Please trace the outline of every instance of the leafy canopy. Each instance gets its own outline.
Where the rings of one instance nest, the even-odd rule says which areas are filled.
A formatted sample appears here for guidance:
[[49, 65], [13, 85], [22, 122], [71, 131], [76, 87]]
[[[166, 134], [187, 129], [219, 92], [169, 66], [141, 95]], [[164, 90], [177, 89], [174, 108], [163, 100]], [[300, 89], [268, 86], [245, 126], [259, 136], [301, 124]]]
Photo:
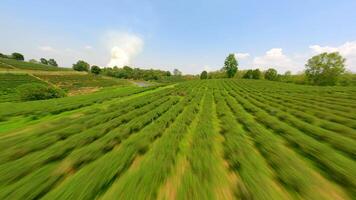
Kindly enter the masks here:
[[277, 70], [272, 68], [270, 68], [265, 72], [265, 76], [264, 76], [266, 80], [270, 80], [273, 81], [277, 80], [278, 76]]
[[89, 71], [90, 65], [86, 62], [85, 61], [79, 60], [77, 63], [73, 64], [73, 69], [77, 71]]
[[229, 54], [225, 60], [223, 70], [228, 74], [226, 75], [230, 78], [234, 77], [234, 76], [236, 73], [238, 69], [238, 67], [237, 69], [238, 63], [236, 59], [234, 54]]
[[335, 85], [337, 82], [341, 74], [345, 73], [345, 63], [346, 59], [341, 56], [338, 52], [328, 53], [323, 53], [315, 56], [308, 60], [306, 67], [305, 73], [308, 80], [311, 84], [320, 85]]
[[208, 74], [207, 71], [203, 71], [200, 76], [200, 79], [207, 79], [208, 78]]
[[99, 67], [94, 65], [94, 66], [91, 67], [91, 73], [98, 75], [101, 71], [101, 69]]

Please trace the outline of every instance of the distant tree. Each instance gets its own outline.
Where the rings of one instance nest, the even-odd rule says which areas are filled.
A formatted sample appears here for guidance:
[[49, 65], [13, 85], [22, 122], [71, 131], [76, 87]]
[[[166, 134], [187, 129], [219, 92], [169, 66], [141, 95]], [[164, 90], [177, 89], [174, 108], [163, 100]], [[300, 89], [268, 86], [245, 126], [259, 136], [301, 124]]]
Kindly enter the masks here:
[[167, 77], [171, 76], [171, 72], [170, 71], [166, 71], [166, 76], [169, 76]]
[[32, 63], [37, 63], [39, 62], [35, 59], [30, 59], [29, 62]]
[[78, 60], [80, 61], [77, 61], [77, 63], [73, 64], [72, 68], [77, 71], [89, 71], [90, 65], [86, 62], [82, 60]]
[[101, 71], [101, 69], [99, 67], [94, 65], [94, 66], [91, 67], [91, 73], [98, 75]]
[[58, 65], [56, 61], [52, 58], [48, 60], [48, 63], [49, 65], [57, 67]]
[[262, 79], [262, 74], [260, 70], [258, 69], [256, 69], [254, 70], [251, 69], [246, 71], [245, 72], [242, 76], [242, 78], [247, 79]]
[[228, 74], [226, 75], [230, 78], [234, 77], [234, 76], [236, 73], [238, 69], [238, 67], [237, 69], [238, 63], [236, 59], [234, 54], [229, 54], [225, 60], [223, 70]]
[[22, 54], [15, 52], [13, 54], [12, 52], [11, 58], [22, 61], [24, 61], [24, 56]]
[[252, 78], [255, 79], [261, 79], [262, 78], [262, 74], [260, 70], [258, 69], [256, 69], [252, 71]]
[[278, 76], [278, 74], [276, 70], [272, 68], [269, 68], [265, 73], [265, 79], [268, 80], [274, 81], [277, 80]]
[[253, 79], [253, 70], [249, 69], [251, 70], [247, 70], [243, 76], [242, 78], [247, 79]]
[[177, 69], [174, 69], [173, 71], [173, 75], [176, 76], [181, 76], [182, 74], [182, 72]]
[[341, 74], [345, 72], [345, 63], [346, 59], [341, 56], [338, 52], [328, 53], [323, 53], [315, 56], [308, 60], [306, 67], [305, 74], [308, 80], [311, 84], [320, 85], [335, 85], [337, 82]]
[[207, 79], [208, 78], [208, 74], [207, 71], [203, 71], [200, 76], [200, 79]]
[[47, 59], [43, 58], [40, 58], [40, 62], [45, 65], [48, 65], [48, 63]]

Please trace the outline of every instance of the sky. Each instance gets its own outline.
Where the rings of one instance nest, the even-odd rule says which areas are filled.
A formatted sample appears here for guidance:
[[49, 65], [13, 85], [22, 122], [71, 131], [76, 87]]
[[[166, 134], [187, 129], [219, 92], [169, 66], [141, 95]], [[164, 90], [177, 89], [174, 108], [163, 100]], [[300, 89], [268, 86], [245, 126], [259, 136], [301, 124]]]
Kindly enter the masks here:
[[175, 67], [186, 74], [196, 74], [204, 70], [213, 71], [221, 68], [227, 55], [233, 52], [239, 63], [239, 69], [259, 68], [263, 70], [273, 67], [281, 73], [288, 71], [295, 73], [303, 71], [308, 58], [320, 53], [338, 51], [347, 59], [345, 68], [356, 73], [356, 0], [271, 0], [267, 1], [257, 0], [218, 0], [214, 1], [204, 0], [103, 0], [99, 1], [85, 0], [63, 0], [59, 1], [37, 0], [2, 0], [0, 4], [0, 52], [8, 54], [15, 52], [22, 52], [26, 59], [55, 58], [60, 66], [71, 67], [74, 62], [82, 60], [101, 67], [126, 65], [143, 68], [152, 68], [172, 71]]

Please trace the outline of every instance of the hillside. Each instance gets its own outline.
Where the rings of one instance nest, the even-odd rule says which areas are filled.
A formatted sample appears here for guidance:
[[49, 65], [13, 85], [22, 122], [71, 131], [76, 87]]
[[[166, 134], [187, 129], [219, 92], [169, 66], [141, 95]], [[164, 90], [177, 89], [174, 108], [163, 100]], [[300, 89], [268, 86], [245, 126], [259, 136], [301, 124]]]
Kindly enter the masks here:
[[356, 192], [356, 87], [329, 87], [305, 86], [267, 81], [221, 79], [217, 80], [189, 81], [167, 86], [109, 88], [96, 93], [49, 100], [18, 103], [0, 103], [1, 114], [0, 135], [0, 165], [0, 199], [196, 199], [354, 199]]
[[86, 72], [80, 72], [67, 68], [49, 66], [37, 63], [33, 63], [11, 59], [0, 58], [0, 83], [4, 83], [0, 87], [0, 102], [20, 101], [17, 88], [22, 85], [32, 83], [40, 83], [49, 86], [59, 88], [65, 91], [69, 96], [81, 94], [92, 93], [107, 87], [117, 87], [134, 85], [128, 80], [118, 79], [100, 75], [96, 75]]

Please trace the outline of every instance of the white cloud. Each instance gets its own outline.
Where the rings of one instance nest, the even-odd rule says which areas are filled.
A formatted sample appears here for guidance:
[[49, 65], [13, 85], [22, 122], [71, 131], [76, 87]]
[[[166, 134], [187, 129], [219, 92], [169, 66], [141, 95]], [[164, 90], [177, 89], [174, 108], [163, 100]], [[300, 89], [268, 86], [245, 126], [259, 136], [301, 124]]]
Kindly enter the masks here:
[[56, 50], [52, 47], [50, 46], [39, 46], [38, 48], [42, 51], [48, 52], [52, 52]]
[[262, 56], [259, 56], [254, 58], [252, 63], [255, 68], [259, 68], [263, 70], [265, 70], [272, 67], [274, 68], [281, 73], [283, 73], [288, 70], [296, 72], [298, 71], [298, 66], [295, 61], [294, 61], [288, 56], [283, 53], [283, 49], [281, 48], [273, 48], [269, 50]]
[[110, 32], [107, 37], [108, 47], [110, 48], [111, 52], [111, 56], [108, 65], [110, 67], [116, 66], [121, 67], [125, 65], [129, 65], [133, 57], [135, 56], [142, 51], [143, 46], [144, 42], [143, 41], [139, 36], [132, 34], [120, 32]]
[[347, 42], [339, 46], [335, 47], [328, 46], [312, 45], [309, 47], [312, 51], [313, 55], [318, 54], [325, 52], [329, 52], [327, 53], [334, 52], [339, 52], [342, 56], [346, 58], [346, 68], [351, 71], [356, 72], [356, 41], [351, 41], [353, 42]]
[[235, 57], [238, 59], [244, 59], [249, 57], [251, 55], [248, 53], [235, 53]]

